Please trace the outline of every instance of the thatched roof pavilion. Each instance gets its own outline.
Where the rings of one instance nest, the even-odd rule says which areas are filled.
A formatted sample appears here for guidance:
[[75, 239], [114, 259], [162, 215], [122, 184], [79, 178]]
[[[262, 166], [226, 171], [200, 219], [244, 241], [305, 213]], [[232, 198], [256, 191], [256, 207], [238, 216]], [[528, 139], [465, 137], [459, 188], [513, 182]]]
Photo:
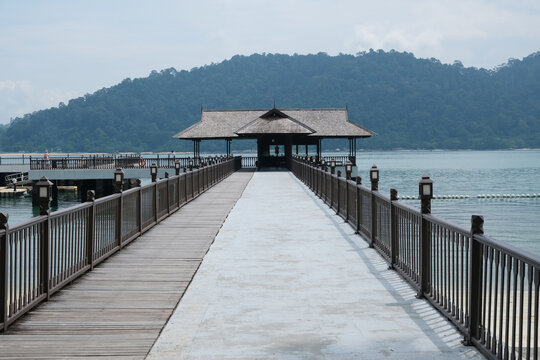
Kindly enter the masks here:
[[[376, 135], [375, 133], [350, 121], [348, 117], [348, 112], [346, 108], [336, 109], [279, 109], [275, 108], [268, 110], [202, 110], [201, 121], [175, 135], [176, 138], [194, 141], [194, 155], [198, 157], [199, 147], [199, 141], [207, 139], [225, 139], [227, 143], [227, 152], [230, 153], [230, 140], [244, 138], [258, 139], [258, 150], [259, 166], [282, 164], [283, 160], [292, 154], [292, 145], [295, 145], [298, 152], [298, 145], [316, 145], [318, 157], [321, 149], [320, 143], [323, 138], [349, 138], [349, 155], [356, 154], [356, 138], [362, 138]], [[283, 146], [282, 157], [278, 150], [279, 146]], [[271, 155], [274, 148], [275, 156]]]

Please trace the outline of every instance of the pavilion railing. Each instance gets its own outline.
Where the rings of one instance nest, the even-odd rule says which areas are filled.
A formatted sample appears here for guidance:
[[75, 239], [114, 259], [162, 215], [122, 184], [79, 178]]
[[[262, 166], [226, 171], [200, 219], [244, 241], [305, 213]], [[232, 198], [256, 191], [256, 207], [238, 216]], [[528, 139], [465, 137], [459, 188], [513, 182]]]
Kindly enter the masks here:
[[0, 330], [5, 330], [24, 314], [78, 277], [121, 249], [172, 213], [241, 167], [241, 157], [234, 158], [221, 158], [217, 163], [115, 194], [94, 200], [46, 215], [36, 217], [24, 223], [11, 227], [7, 226], [7, 216], [0, 213]]
[[354, 182], [325, 171], [318, 165], [294, 156], [289, 162], [290, 170], [354, 228], [384, 259], [418, 291], [418, 296], [426, 299], [455, 325], [465, 335], [465, 343], [475, 345], [486, 357], [494, 359], [539, 359], [540, 259], [513, 247], [483, 235], [483, 217], [473, 216], [471, 229], [467, 230], [397, 201], [397, 191], [389, 197], [362, 185], [359, 178]]

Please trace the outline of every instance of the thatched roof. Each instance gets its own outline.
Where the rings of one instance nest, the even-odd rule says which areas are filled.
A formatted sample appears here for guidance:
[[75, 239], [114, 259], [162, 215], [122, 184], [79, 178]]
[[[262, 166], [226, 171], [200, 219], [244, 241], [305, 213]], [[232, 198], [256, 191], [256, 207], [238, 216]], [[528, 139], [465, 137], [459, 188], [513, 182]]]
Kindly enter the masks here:
[[234, 133], [243, 136], [262, 134], [300, 134], [307, 135], [315, 133], [315, 131], [309, 127], [293, 118], [276, 109], [272, 109], [239, 129]]
[[201, 121], [175, 135], [174, 138], [185, 139], [214, 139], [248, 137], [254, 137], [258, 134], [302, 134], [313, 137], [369, 137], [376, 134], [348, 120], [348, 114], [347, 109], [273, 109], [269, 110], [202, 110]]

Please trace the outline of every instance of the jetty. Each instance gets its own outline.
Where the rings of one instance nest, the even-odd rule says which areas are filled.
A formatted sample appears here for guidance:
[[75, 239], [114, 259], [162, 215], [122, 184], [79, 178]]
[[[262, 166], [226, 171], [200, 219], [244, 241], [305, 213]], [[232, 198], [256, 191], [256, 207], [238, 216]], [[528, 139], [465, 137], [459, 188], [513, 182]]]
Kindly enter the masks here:
[[[482, 216], [472, 215], [468, 230], [432, 215], [433, 180], [423, 175], [418, 182], [420, 209], [399, 200], [397, 188], [386, 195], [379, 192], [379, 168], [371, 166], [368, 180], [354, 175], [351, 156], [342, 163], [317, 155], [291, 154], [296, 140], [307, 149], [315, 140], [305, 138], [317, 133], [317, 123], [304, 123], [306, 112], [272, 111], [232, 115], [241, 117], [222, 136], [238, 133], [257, 137], [260, 145], [255, 167], [243, 167], [243, 159], [229, 154], [215, 158], [198, 157], [200, 164], [159, 180], [156, 167], [151, 168], [152, 183], [124, 190], [124, 172], [118, 168], [114, 173], [115, 194], [96, 199], [94, 190], [88, 190], [88, 200], [77, 206], [49, 213], [53, 183], [44, 177], [34, 185], [39, 196], [40, 216], [11, 227], [6, 214], [0, 215], [0, 358], [23, 359], [79, 358], [190, 359], [314, 358], [319, 359], [367, 358], [443, 358], [538, 359], [540, 300], [540, 259], [484, 235]], [[346, 124], [346, 111], [308, 111], [311, 115], [338, 117]], [[264, 133], [267, 126], [300, 132], [295, 135]], [[191, 136], [202, 134], [194, 125]], [[222, 111], [207, 116], [222, 118]], [[367, 130], [352, 128], [358, 135]], [[194, 140], [194, 152], [198, 151], [198, 140]], [[354, 136], [349, 145], [354, 150]]]

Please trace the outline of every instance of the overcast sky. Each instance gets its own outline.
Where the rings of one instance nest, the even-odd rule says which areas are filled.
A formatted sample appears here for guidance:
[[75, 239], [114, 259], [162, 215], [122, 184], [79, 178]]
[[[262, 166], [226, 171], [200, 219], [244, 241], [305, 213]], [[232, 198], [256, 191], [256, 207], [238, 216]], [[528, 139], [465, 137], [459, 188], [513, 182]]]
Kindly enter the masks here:
[[510, 58], [521, 58], [540, 50], [540, 0], [458, 0], [446, 1], [414, 0], [370, 1], [350, 0], [287, 0], [247, 0], [175, 1], [97, 0], [87, 1], [65, 0], [0, 0], [0, 123], [8, 123], [10, 119], [37, 110], [55, 106], [59, 103], [115, 84], [128, 77], [146, 77], [151, 71], [171, 67], [181, 70], [221, 61], [237, 54], [268, 53], [305, 54], [323, 51], [331, 55], [377, 49], [407, 51], [424, 58], [436, 57], [447, 64], [460, 59], [465, 66], [492, 68], [505, 62]]

